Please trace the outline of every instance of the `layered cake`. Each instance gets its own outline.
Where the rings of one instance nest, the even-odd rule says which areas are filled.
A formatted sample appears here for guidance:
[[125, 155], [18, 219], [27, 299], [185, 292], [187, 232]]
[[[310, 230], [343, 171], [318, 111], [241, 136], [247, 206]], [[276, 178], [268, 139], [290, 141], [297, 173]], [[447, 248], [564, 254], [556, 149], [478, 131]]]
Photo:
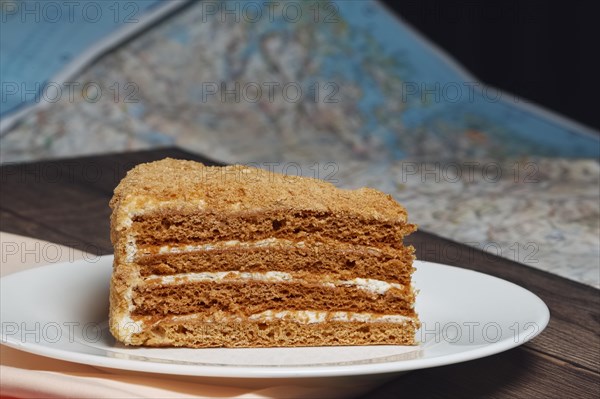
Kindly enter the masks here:
[[414, 309], [415, 294], [411, 285], [413, 247], [403, 245], [403, 238], [417, 227], [408, 222], [406, 210], [388, 195], [373, 189], [343, 190], [318, 179], [282, 175], [245, 166], [210, 167], [191, 161], [165, 159], [160, 161], [138, 165], [120, 182], [111, 201], [111, 236], [115, 253], [110, 295], [110, 330], [117, 340], [128, 345], [201, 347], [253, 347], [392, 344], [413, 346], [419, 322]]

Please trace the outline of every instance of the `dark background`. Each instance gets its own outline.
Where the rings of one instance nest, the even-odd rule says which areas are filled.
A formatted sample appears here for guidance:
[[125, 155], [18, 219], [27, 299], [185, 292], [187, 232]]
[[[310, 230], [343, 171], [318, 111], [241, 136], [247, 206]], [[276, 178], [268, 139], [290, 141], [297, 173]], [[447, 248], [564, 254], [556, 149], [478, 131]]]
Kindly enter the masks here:
[[398, 1], [381, 0], [391, 9], [459, 62], [480, 81], [521, 97], [590, 127], [600, 130], [600, 100], [596, 97], [600, 89], [599, 79], [600, 71], [600, 7], [594, 6], [597, 2], [572, 2], [494, 0], [484, 1], [402, 0]]

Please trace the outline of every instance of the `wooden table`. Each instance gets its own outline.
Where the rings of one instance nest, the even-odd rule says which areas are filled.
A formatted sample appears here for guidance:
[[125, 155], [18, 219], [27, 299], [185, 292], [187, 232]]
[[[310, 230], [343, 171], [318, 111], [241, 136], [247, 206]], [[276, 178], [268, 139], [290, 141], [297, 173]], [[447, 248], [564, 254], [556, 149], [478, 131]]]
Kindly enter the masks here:
[[[600, 397], [600, 298], [598, 290], [506, 259], [496, 257], [425, 232], [418, 232], [410, 237], [420, 259], [450, 264], [460, 257], [460, 266], [497, 276], [527, 288], [542, 298], [551, 310], [551, 321], [546, 330], [531, 342], [501, 354], [460, 364], [421, 370], [397, 377], [367, 394], [364, 398], [431, 397], [513, 397], [569, 398]], [[38, 238], [100, 254], [112, 253], [109, 237], [109, 200], [116, 185], [129, 169], [136, 164], [159, 159], [168, 156], [214, 163], [201, 157], [173, 148], [158, 150], [96, 156], [24, 164], [8, 165], [0, 167], [0, 230]], [[456, 249], [465, 256], [457, 257]], [[451, 246], [453, 251], [443, 250]]]

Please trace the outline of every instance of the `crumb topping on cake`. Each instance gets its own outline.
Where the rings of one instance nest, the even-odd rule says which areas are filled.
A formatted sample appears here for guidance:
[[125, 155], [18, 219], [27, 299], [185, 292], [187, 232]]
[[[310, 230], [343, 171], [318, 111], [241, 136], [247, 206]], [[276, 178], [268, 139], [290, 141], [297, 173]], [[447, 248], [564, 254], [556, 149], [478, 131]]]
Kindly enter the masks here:
[[334, 213], [352, 213], [365, 219], [388, 220], [395, 222], [406, 221], [407, 215], [406, 210], [389, 195], [370, 188], [362, 188], [355, 190], [338, 189], [330, 183], [309, 177], [287, 176], [252, 167], [237, 165], [222, 167], [211, 167], [196, 162], [167, 158], [159, 161], [138, 165], [130, 171], [115, 190], [115, 194], [110, 204], [113, 209], [124, 208], [132, 215], [150, 205], [155, 206], [165, 203], [168, 207], [173, 208], [178, 204], [183, 208], [209, 209], [214, 212], [227, 211], [264, 211], [286, 209], [300, 209], [317, 212], [322, 211]]

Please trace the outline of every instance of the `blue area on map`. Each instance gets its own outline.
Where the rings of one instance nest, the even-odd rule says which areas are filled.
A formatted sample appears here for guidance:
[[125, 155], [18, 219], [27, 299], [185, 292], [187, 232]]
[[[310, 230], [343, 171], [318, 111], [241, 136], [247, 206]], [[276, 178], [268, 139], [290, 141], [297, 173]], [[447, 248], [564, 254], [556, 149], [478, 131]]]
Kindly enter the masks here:
[[[459, 131], [470, 129], [488, 129], [488, 135], [491, 127], [505, 132], [512, 155], [529, 155], [600, 158], [600, 142], [599, 137], [527, 110], [517, 104], [520, 100], [506, 93], [497, 93], [494, 89], [486, 92], [476, 85], [475, 79], [452, 67], [410, 31], [405, 25], [377, 3], [336, 1], [341, 16], [355, 29], [363, 30], [373, 36], [387, 54], [396, 55], [399, 63], [409, 59], [412, 67], [404, 76], [407, 92], [397, 94], [406, 96], [408, 106], [401, 116], [406, 128], [429, 128], [440, 120], [452, 125]], [[367, 114], [385, 97], [369, 79], [359, 79], [364, 93], [360, 106]], [[422, 88], [437, 93], [438, 97], [424, 104], [422, 98], [427, 97]], [[395, 139], [390, 131], [381, 135], [389, 145], [394, 145]], [[374, 118], [367, 126], [371, 129], [376, 129]], [[331, 59], [335, 69], [339, 70], [340, 64]], [[394, 153], [401, 159], [403, 151], [399, 150]]]
[[0, 3], [0, 60], [1, 82], [0, 117], [6, 116], [31, 103], [39, 102], [44, 88], [71, 59], [75, 58], [92, 45], [124, 26], [137, 23], [143, 15], [168, 0], [142, 0], [112, 1], [80, 0], [72, 2], [28, 0]]

